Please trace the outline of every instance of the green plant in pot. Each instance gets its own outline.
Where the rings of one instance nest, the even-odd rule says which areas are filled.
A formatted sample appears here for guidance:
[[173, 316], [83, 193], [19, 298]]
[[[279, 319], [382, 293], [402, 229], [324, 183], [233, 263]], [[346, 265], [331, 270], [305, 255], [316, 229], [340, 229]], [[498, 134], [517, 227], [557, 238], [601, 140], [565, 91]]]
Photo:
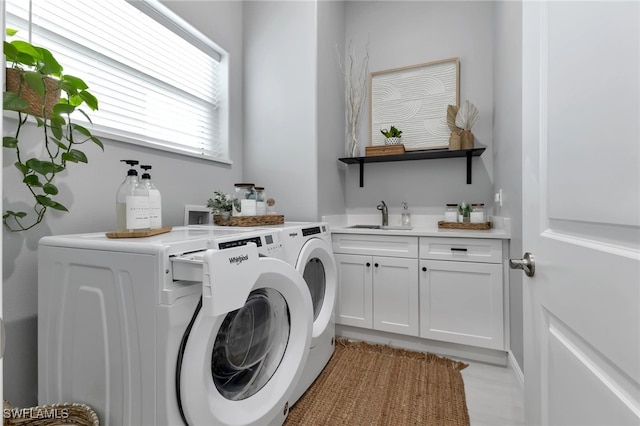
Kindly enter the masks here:
[[[89, 141], [104, 149], [102, 142], [85, 127], [73, 122], [71, 115], [75, 112], [81, 113], [91, 124], [91, 118], [79, 107], [86, 106], [92, 110], [98, 110], [98, 99], [87, 90], [88, 86], [82, 79], [63, 73], [63, 68], [49, 50], [21, 40], [4, 41], [4, 53], [7, 61], [6, 78], [6, 90], [3, 94], [3, 110], [16, 112], [18, 124], [10, 136], [3, 136], [3, 148], [15, 151], [16, 158], [15, 166], [21, 174], [21, 179], [34, 199], [33, 212], [29, 214], [25, 212], [8, 210], [3, 213], [3, 223], [12, 232], [28, 230], [42, 221], [48, 209], [68, 211], [66, 207], [54, 199], [59, 192], [55, 182], [56, 175], [67, 169], [67, 163], [88, 163], [87, 155], [77, 147]], [[30, 116], [42, 131], [41, 153], [40, 157], [25, 153], [26, 142], [19, 140]], [[6, 36], [15, 36], [16, 30], [6, 28]]]
[[381, 133], [385, 136], [385, 144], [390, 145], [399, 144], [401, 139], [400, 139], [403, 132], [392, 125], [389, 129], [380, 129]]
[[230, 216], [233, 205], [231, 197], [218, 190], [213, 193], [215, 194], [214, 198], [210, 198], [207, 203], [207, 207], [211, 209], [213, 214], [222, 216], [223, 218], [227, 218]]

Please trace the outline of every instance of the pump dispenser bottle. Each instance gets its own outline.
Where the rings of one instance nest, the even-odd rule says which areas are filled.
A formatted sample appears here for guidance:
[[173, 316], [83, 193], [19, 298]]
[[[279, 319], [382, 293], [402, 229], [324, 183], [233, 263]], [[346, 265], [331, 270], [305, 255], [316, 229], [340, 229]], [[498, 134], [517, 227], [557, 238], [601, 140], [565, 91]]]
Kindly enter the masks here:
[[408, 206], [407, 202], [403, 202], [403, 210], [401, 216], [401, 220], [402, 226], [411, 226], [411, 213], [408, 207]]
[[125, 179], [118, 189], [116, 205], [117, 221], [117, 232], [128, 232], [149, 230], [149, 193], [146, 187], [138, 179], [138, 173], [134, 168], [139, 162], [135, 160], [120, 160], [131, 166]]
[[162, 227], [162, 219], [161, 196], [160, 192], [155, 185], [152, 180], [148, 170], [152, 169], [152, 165], [141, 165], [140, 168], [144, 170], [144, 172], [141, 177], [142, 182], [148, 191], [149, 195], [149, 213], [150, 229], [158, 229]]

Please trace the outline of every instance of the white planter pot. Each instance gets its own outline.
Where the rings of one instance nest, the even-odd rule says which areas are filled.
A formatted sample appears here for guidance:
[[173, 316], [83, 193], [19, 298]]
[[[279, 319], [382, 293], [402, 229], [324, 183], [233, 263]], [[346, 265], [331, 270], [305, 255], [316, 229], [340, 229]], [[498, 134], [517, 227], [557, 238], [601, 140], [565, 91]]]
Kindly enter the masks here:
[[389, 138], [385, 138], [385, 144], [388, 145], [393, 145], [400, 144], [401, 142], [401, 137], [393, 137]]

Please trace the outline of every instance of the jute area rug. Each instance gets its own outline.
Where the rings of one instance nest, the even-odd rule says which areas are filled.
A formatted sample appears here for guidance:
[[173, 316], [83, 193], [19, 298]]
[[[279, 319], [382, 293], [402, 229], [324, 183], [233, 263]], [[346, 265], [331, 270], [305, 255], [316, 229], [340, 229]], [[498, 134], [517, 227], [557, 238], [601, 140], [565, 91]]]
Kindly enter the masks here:
[[460, 372], [467, 364], [435, 355], [392, 348], [388, 346], [338, 340], [333, 357], [311, 387], [292, 408], [284, 426], [381, 425], [470, 425], [466, 403], [463, 379]]

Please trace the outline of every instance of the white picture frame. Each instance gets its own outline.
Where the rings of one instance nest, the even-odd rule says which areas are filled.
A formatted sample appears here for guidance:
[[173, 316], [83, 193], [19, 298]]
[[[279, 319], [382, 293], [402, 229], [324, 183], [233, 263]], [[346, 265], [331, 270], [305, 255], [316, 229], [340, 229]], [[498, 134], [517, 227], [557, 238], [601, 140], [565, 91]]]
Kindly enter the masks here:
[[460, 105], [459, 85], [459, 74], [460, 62], [458, 57], [431, 62], [370, 73], [369, 81], [370, 145], [385, 145], [385, 137], [381, 134], [381, 129], [389, 129], [392, 125], [402, 131], [401, 143], [405, 146], [405, 151], [448, 148], [448, 141], [451, 132], [447, 124], [447, 105]]

